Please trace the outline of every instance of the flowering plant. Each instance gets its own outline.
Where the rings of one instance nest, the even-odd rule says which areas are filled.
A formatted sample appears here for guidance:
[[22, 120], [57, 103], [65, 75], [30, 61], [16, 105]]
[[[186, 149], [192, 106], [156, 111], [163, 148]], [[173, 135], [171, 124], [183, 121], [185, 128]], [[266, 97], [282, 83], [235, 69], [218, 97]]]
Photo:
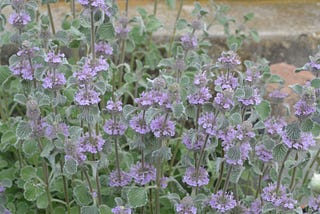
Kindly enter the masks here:
[[[271, 73], [267, 60], [250, 61], [241, 59], [237, 53], [244, 40], [258, 38], [254, 30], [247, 35], [239, 29], [232, 33], [224, 13], [225, 7], [216, 5], [217, 19], [225, 28], [228, 49], [215, 59], [208, 55], [208, 27], [205, 23], [208, 11], [197, 2], [192, 13], [194, 19], [189, 22], [180, 18], [182, 1], [170, 41], [164, 44], [155, 43], [153, 36], [163, 25], [157, 17], [157, 0], [151, 16], [142, 8], [138, 9], [138, 15], [132, 18], [127, 16], [127, 11], [121, 16], [115, 1], [95, 0], [71, 0], [71, 15], [67, 15], [62, 24], [61, 29], [55, 28], [51, 7], [55, 0], [41, 0], [47, 7], [49, 15], [39, 14], [38, 0], [7, 0], [0, 3], [0, 8], [11, 7], [12, 11], [8, 18], [9, 29], [3, 32], [5, 42], [14, 42], [18, 49], [10, 58], [8, 64], [0, 66], [1, 101], [0, 106], [0, 169], [0, 213], [102, 213], [106, 214], [159, 213], [303, 213], [303, 208], [307, 213], [320, 212], [319, 175], [311, 173], [318, 169], [320, 123], [319, 116], [320, 62], [318, 53], [300, 70], [311, 70], [315, 77], [304, 85], [293, 85], [292, 89], [300, 98], [284, 116], [278, 113], [287, 94], [281, 91], [283, 80], [278, 76]], [[280, 88], [268, 94], [265, 90], [269, 83], [276, 83]], [[79, 3], [82, 9], [78, 14], [75, 9], [75, 3]], [[251, 13], [244, 17], [245, 23], [253, 17]], [[6, 17], [0, 13], [1, 21]]]

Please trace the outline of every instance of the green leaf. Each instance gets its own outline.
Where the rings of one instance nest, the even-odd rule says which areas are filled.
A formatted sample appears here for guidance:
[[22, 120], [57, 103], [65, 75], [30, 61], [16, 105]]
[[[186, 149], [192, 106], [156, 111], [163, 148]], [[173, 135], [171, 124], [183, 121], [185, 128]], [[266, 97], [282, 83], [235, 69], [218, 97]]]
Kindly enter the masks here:
[[78, 205], [82, 206], [86, 206], [92, 203], [92, 198], [90, 193], [89, 192], [88, 188], [82, 184], [80, 184], [75, 187], [74, 187], [73, 191], [73, 195]]
[[33, 139], [29, 140], [27, 140], [23, 142], [22, 146], [22, 150], [27, 157], [29, 157], [36, 153], [38, 151], [38, 147], [37, 142]]
[[171, 149], [170, 147], [165, 146], [161, 146], [160, 149], [156, 150], [152, 152], [152, 157], [154, 157], [156, 161], [158, 158], [162, 161], [166, 161], [170, 160], [172, 156]]
[[236, 112], [237, 113], [233, 113], [230, 118], [231, 121], [230, 121], [232, 125], [237, 125], [242, 123], [242, 119], [241, 114]]
[[112, 214], [111, 208], [106, 205], [101, 205], [99, 208], [99, 210], [100, 214]]
[[240, 147], [238, 146], [234, 146], [230, 148], [229, 148], [227, 152], [227, 155], [228, 159], [236, 161], [241, 160], [241, 154]]
[[14, 99], [14, 101], [20, 104], [25, 105], [26, 105], [27, 101], [27, 99], [25, 95], [23, 94], [15, 94]]
[[316, 123], [315, 122], [311, 131], [314, 137], [318, 137], [320, 134], [320, 125]]
[[271, 106], [269, 102], [265, 100], [263, 100], [260, 104], [255, 106], [255, 108], [261, 119], [264, 120], [270, 116], [271, 114]]
[[301, 135], [301, 130], [298, 123], [292, 123], [294, 124], [290, 124], [286, 126], [285, 130], [287, 135], [289, 139], [293, 140], [297, 140], [300, 139]]
[[298, 95], [302, 95], [303, 91], [303, 87], [300, 85], [296, 84], [294, 85], [290, 85], [289, 87], [294, 90], [294, 92], [298, 94]]
[[32, 128], [30, 124], [29, 123], [24, 121], [20, 121], [16, 129], [16, 136], [20, 139], [26, 139], [30, 136], [32, 132]]
[[33, 201], [37, 200], [37, 199], [41, 194], [45, 192], [45, 190], [44, 185], [43, 185], [39, 183], [34, 183], [31, 181], [27, 181], [24, 185], [24, 195], [25, 199], [29, 201]]
[[304, 119], [301, 123], [301, 130], [304, 132], [308, 132], [312, 130], [313, 128], [314, 123], [313, 122], [311, 119], [307, 118], [308, 119]]
[[12, 74], [8, 67], [9, 66], [0, 66], [0, 85], [3, 86], [4, 84]]
[[21, 170], [20, 175], [21, 173], [21, 178], [25, 180], [26, 181], [28, 181], [33, 178], [37, 177], [37, 169], [32, 166], [28, 166], [30, 165], [23, 167]]
[[42, 5], [43, 4], [55, 3], [58, 1], [56, 0], [41, 0]]
[[149, 20], [147, 24], [146, 25], [146, 31], [149, 32], [154, 32], [156, 31], [163, 26], [163, 25], [159, 19], [157, 19], [154, 15], [150, 15], [152, 16], [149, 16]]
[[51, 98], [49, 96], [42, 92], [36, 92], [35, 96], [37, 100], [39, 107], [44, 106], [49, 106], [51, 102]]
[[179, 103], [174, 102], [176, 103], [173, 103], [172, 108], [174, 118], [179, 119], [183, 116], [185, 112], [185, 108], [183, 104], [184, 103], [179, 102]]
[[[232, 168], [230, 178], [230, 182], [234, 183], [238, 183], [239, 180], [245, 168], [244, 166], [232, 166]], [[229, 167], [231, 167], [230, 165]]]
[[128, 120], [134, 112], [138, 110], [137, 107], [135, 107], [129, 104], [125, 105], [123, 108], [123, 112], [122, 110], [125, 119]]
[[81, 214], [99, 214], [99, 210], [98, 207], [94, 206], [84, 206], [82, 207], [81, 208]]
[[13, 131], [9, 130], [7, 131], [6, 132], [2, 134], [1, 139], [1, 143], [0, 150], [3, 152], [7, 150], [10, 146], [10, 145], [14, 145], [16, 143], [17, 139], [16, 135]]
[[95, 88], [99, 91], [97, 92], [100, 92], [100, 94], [104, 94], [106, 92], [107, 88], [106, 82], [104, 81], [98, 81], [94, 84]]
[[318, 78], [314, 78], [313, 80], [312, 78], [311, 85], [312, 87], [316, 88], [320, 88], [320, 79]]
[[147, 192], [145, 188], [141, 187], [132, 187], [128, 190], [127, 194], [128, 202], [130, 207], [133, 208], [141, 207], [146, 205], [148, 201]]
[[262, 213], [269, 213], [274, 210], [276, 209], [274, 205], [273, 204], [268, 202], [269, 203], [265, 203], [262, 208]]
[[48, 200], [47, 193], [45, 192], [41, 194], [37, 199], [36, 204], [38, 209], [45, 209], [47, 208], [49, 203], [48, 204]]
[[145, 112], [145, 120], [147, 124], [151, 124], [150, 123], [156, 116], [157, 115], [161, 113], [161, 110], [151, 107]]
[[99, 35], [100, 39], [109, 40], [109, 41], [114, 39], [115, 37], [115, 33], [114, 28], [112, 24], [112, 23], [108, 22], [110, 23], [105, 23], [101, 25], [98, 29], [97, 34]]
[[65, 173], [70, 174], [68, 175], [72, 175], [76, 173], [77, 172], [77, 168], [78, 164], [77, 160], [76, 160], [71, 157], [69, 157], [65, 162], [63, 169]]
[[272, 74], [269, 80], [270, 83], [278, 83], [282, 84], [284, 82], [282, 78], [280, 76]]
[[244, 15], [244, 19], [246, 22], [252, 20], [254, 16], [254, 13], [252, 12], [250, 12]]
[[255, 130], [264, 129], [265, 127], [264, 123], [262, 121], [258, 121], [255, 125], [254, 123], [253, 130]]
[[272, 152], [273, 158], [276, 161], [282, 161], [286, 155], [288, 150], [288, 148], [283, 144], [279, 144], [274, 147]]
[[166, 0], [166, 4], [168, 5], [170, 9], [174, 9], [175, 7], [176, 1], [174, 0]]
[[235, 95], [233, 95], [237, 98], [244, 98], [245, 96], [245, 90], [241, 88], [237, 88], [236, 92], [235, 90]]

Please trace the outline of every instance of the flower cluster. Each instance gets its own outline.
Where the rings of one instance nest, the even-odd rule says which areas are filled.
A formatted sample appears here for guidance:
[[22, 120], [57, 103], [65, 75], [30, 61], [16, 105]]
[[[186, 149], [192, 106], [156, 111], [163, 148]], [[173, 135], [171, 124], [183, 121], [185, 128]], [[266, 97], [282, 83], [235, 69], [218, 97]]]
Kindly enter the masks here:
[[231, 193], [225, 193], [221, 190], [216, 193], [217, 194], [212, 194], [209, 204], [210, 205], [212, 209], [216, 210], [221, 213], [223, 213], [227, 212], [231, 210], [237, 206], [237, 202], [234, 198], [233, 194]]
[[206, 185], [209, 183], [208, 173], [203, 167], [199, 167], [198, 171], [197, 169], [193, 167], [188, 167], [186, 170], [185, 174], [183, 177], [183, 182], [191, 186], [195, 187], [199, 186], [198, 187]]
[[191, 129], [189, 130], [183, 134], [182, 141], [182, 143], [186, 146], [188, 150], [194, 151], [198, 151], [204, 146], [206, 139], [207, 141], [210, 139], [208, 139], [206, 134], [202, 132], [195, 132], [195, 130]]
[[113, 136], [119, 136], [123, 135], [127, 128], [127, 126], [124, 122], [113, 120], [115, 119], [110, 119], [106, 121], [103, 127], [104, 130], [108, 135]]
[[180, 38], [182, 45], [185, 50], [191, 50], [195, 49], [198, 45], [197, 39], [195, 35], [187, 34], [184, 35]]
[[104, 12], [109, 18], [112, 14], [111, 13], [111, 8], [106, 4], [104, 0], [78, 0], [78, 1], [82, 6], [90, 8], [99, 9], [103, 11], [104, 11]]
[[242, 64], [241, 63], [240, 59], [236, 52], [230, 50], [230, 51], [221, 53], [223, 54], [218, 58], [218, 62], [222, 64], [224, 68], [231, 69], [238, 65]]
[[143, 113], [140, 113], [139, 115], [133, 116], [129, 122], [130, 127], [136, 132], [143, 135], [148, 133], [150, 132], [150, 128], [146, 122], [144, 118]]
[[300, 138], [296, 139], [291, 139], [285, 132], [282, 136], [282, 140], [285, 145], [289, 148], [292, 148], [297, 150], [301, 150], [308, 151], [310, 147], [314, 146], [315, 145], [315, 141], [313, 137], [312, 133], [307, 132], [303, 132], [300, 134]]
[[131, 214], [132, 212], [131, 208], [129, 208], [122, 206], [116, 206], [116, 207], [111, 209], [111, 212], [114, 214]]
[[131, 176], [135, 183], [142, 185], [144, 185], [152, 181], [155, 181], [156, 179], [156, 169], [151, 165], [147, 163], [144, 163], [142, 166], [142, 163], [138, 162], [138, 163], [132, 166], [131, 166], [129, 174]]
[[313, 212], [318, 213], [320, 212], [320, 194], [319, 196], [311, 198], [309, 201], [308, 206], [309, 204], [309, 207]]
[[189, 196], [184, 197], [181, 201], [179, 201], [181, 202], [175, 205], [175, 210], [177, 214], [196, 214], [197, 212], [197, 208], [194, 206], [192, 198]]
[[216, 116], [211, 112], [205, 112], [199, 117], [198, 124], [200, 126], [204, 129], [206, 133], [212, 136], [216, 136], [218, 131], [218, 127], [217, 120]]
[[86, 133], [85, 135], [80, 138], [79, 143], [81, 147], [83, 152], [88, 152], [94, 154], [98, 153], [98, 152], [102, 151], [103, 145], [104, 147], [105, 142], [102, 137], [101, 135], [97, 135], [93, 133]]
[[277, 191], [277, 185], [275, 184], [269, 184], [268, 186], [263, 189], [263, 194], [262, 192], [261, 197], [265, 202], [269, 202], [273, 204], [274, 206], [284, 210], [293, 210], [295, 206], [297, 203], [297, 201], [288, 196], [287, 192], [286, 194], [286, 189], [284, 186], [280, 185], [279, 189]]
[[164, 116], [159, 116], [152, 120], [150, 124], [150, 128], [153, 133], [157, 138], [164, 137], [171, 137], [175, 135], [175, 123], [168, 118], [167, 116], [163, 115]]
[[127, 185], [131, 182], [132, 178], [131, 177], [128, 173], [121, 170], [117, 170], [117, 169], [111, 172], [109, 176], [109, 186], [114, 187], [122, 187]]

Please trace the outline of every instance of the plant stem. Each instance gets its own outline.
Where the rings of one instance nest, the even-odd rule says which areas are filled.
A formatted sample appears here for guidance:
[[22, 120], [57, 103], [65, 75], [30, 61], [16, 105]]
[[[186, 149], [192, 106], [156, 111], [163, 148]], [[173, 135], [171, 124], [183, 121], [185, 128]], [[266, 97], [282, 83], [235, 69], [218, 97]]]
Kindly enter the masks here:
[[289, 149], [286, 154], [286, 156], [285, 156], [280, 169], [278, 177], [277, 182], [276, 192], [278, 193], [281, 183], [281, 180], [285, 164], [285, 162], [289, 156], [289, 155], [291, 151], [291, 149]]
[[180, 0], [180, 4], [177, 16], [174, 24], [173, 33], [172, 33], [169, 45], [168, 54], [169, 59], [171, 56], [171, 51], [173, 44], [173, 42], [175, 38], [176, 33], [176, 29], [177, 21], [179, 20], [183, 6], [184, 2], [184, 0]]
[[55, 35], [55, 29], [52, 13], [50, 3], [45, 4], [47, 5], [47, 9], [49, 17], [51, 27], [52, 31], [52, 34]]
[[158, 3], [158, 0], [154, 0], [154, 6], [153, 15], [156, 16]]
[[91, 29], [91, 49], [92, 59], [94, 63], [95, 61], [95, 57], [96, 59], [95, 52], [95, 34], [94, 19], [94, 11], [91, 7], [90, 13], [90, 17]]
[[313, 166], [315, 163], [317, 159], [317, 158], [320, 154], [320, 149], [318, 149], [318, 150], [315, 156], [314, 156], [312, 161], [309, 167], [308, 168], [307, 172], [306, 172], [304, 177], [303, 180], [302, 185], [305, 184], [306, 180], [307, 181], [309, 173], [310, 173], [310, 171], [313, 167]]
[[157, 186], [155, 194], [155, 214], [160, 214], [160, 190], [159, 192], [160, 186], [160, 181], [161, 171], [160, 173], [161, 169], [161, 162], [160, 157], [158, 157], [156, 167], [156, 186]]
[[67, 213], [69, 214], [71, 213], [70, 208], [69, 198], [66, 179], [65, 175], [63, 173], [63, 164], [61, 159], [60, 161], [60, 171], [62, 175], [63, 183], [63, 187], [64, 191], [65, 201], [67, 209]]
[[[199, 175], [199, 171], [201, 164], [204, 154], [205, 149], [209, 138], [209, 135], [207, 135], [203, 146], [201, 149], [200, 156], [197, 163], [196, 164], [196, 180], [198, 180]], [[197, 194], [198, 190], [198, 186], [197, 184], [195, 194]]]
[[87, 181], [91, 195], [93, 192], [93, 190], [92, 185], [90, 181], [90, 178], [89, 177], [86, 169], [83, 169], [83, 173]]
[[[291, 180], [289, 188], [292, 193], [294, 185], [295, 184], [296, 172], [297, 167], [295, 166], [294, 166], [291, 178]], [[298, 159], [298, 152], [296, 152], [295, 159], [296, 162]]]
[[261, 195], [261, 187], [262, 179], [268, 167], [269, 166], [265, 166], [263, 163], [262, 169], [262, 173], [259, 177], [258, 186], [255, 197], [256, 199], [260, 193]]
[[98, 202], [99, 207], [102, 203], [101, 190], [100, 186], [100, 182], [99, 177], [98, 170], [96, 170], [96, 176], [95, 174], [96, 179], [95, 177], [97, 189], [98, 201]]
[[233, 166], [231, 165], [230, 165], [228, 170], [226, 179], [224, 184], [223, 191], [223, 196], [225, 194], [229, 184], [230, 177], [232, 170]]
[[[48, 201], [49, 207], [49, 212], [47, 213], [53, 213], [53, 209], [51, 197], [49, 185], [49, 179], [48, 166], [45, 160], [46, 159], [42, 159], [42, 166], [44, 175], [45, 187]], [[38, 146], [41, 153], [43, 150], [43, 148], [41, 144], [40, 139], [38, 139]]]
[[121, 177], [120, 164], [119, 159], [118, 146], [117, 137], [115, 137], [115, 147], [116, 163], [117, 173], [119, 181], [119, 182], [121, 181]]
[[71, 10], [73, 18], [74, 20], [76, 16], [75, 11], [75, 0], [71, 0]]

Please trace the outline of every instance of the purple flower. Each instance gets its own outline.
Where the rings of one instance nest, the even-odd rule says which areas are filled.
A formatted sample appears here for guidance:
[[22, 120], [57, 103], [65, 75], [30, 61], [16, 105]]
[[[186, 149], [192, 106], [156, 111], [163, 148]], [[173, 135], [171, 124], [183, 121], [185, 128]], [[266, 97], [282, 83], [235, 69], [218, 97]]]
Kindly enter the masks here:
[[156, 137], [158, 138], [163, 137], [171, 137], [175, 135], [175, 123], [171, 121], [167, 118], [168, 117], [164, 115], [156, 118], [151, 121], [150, 126], [151, 130], [155, 136]]
[[229, 147], [226, 149], [225, 150], [226, 155], [225, 156], [226, 162], [231, 165], [243, 165], [244, 161], [248, 158], [251, 147], [249, 143], [243, 143], [239, 146], [237, 145], [230, 147]]
[[175, 210], [177, 214], [195, 214], [197, 213], [197, 209], [194, 205], [192, 198], [189, 196], [187, 196], [183, 198], [180, 202], [180, 203], [175, 205]]
[[84, 88], [80, 88], [76, 93], [74, 99], [77, 104], [81, 106], [86, 106], [93, 105], [99, 103], [101, 99], [99, 97], [100, 95], [101, 94], [92, 89], [88, 88], [87, 89], [83, 87]]
[[111, 210], [113, 214], [131, 214], [132, 212], [131, 208], [127, 208], [123, 206], [116, 206], [115, 208], [111, 208], [113, 209]]
[[118, 113], [122, 112], [122, 102], [118, 100], [119, 101], [108, 100], [106, 107], [106, 108], [109, 112], [115, 114], [113, 113]]
[[78, 0], [78, 1], [82, 6], [92, 8], [90, 7], [97, 9], [101, 9], [109, 18], [112, 15], [110, 11], [110, 7], [107, 5], [106, 4], [104, 0]]
[[249, 68], [246, 71], [246, 75], [245, 80], [248, 82], [252, 83], [256, 82], [260, 80], [261, 76], [260, 72], [255, 69], [253, 70]]
[[222, 75], [218, 76], [214, 83], [216, 86], [220, 86], [222, 90], [227, 89], [233, 89], [233, 90], [237, 88], [239, 84], [238, 83], [238, 78], [234, 77], [230, 72], [228, 75]]
[[82, 66], [81, 70], [78, 71], [73, 74], [74, 77], [77, 78], [81, 85], [89, 82], [100, 72], [109, 69], [109, 65], [105, 59], [101, 57], [99, 58], [94, 62], [92, 62], [92, 59], [88, 58], [86, 58], [84, 63]]
[[129, 122], [130, 127], [136, 132], [140, 134], [146, 134], [151, 131], [150, 130], [149, 126], [146, 123], [144, 118], [143, 117], [143, 113], [141, 113], [131, 118], [131, 120]]
[[139, 95], [141, 96], [137, 98], [135, 98], [135, 102], [141, 107], [144, 109], [146, 109], [154, 104], [154, 101], [152, 91], [147, 91], [149, 92], [143, 92]]
[[210, 139], [207, 139], [207, 135], [205, 133], [201, 133], [201, 132], [196, 133], [195, 130], [191, 129], [184, 133], [182, 138], [182, 142], [187, 148], [188, 149], [194, 151], [199, 151], [203, 146], [206, 140], [208, 140]]
[[20, 29], [27, 25], [30, 21], [31, 23], [31, 18], [29, 14], [23, 11], [18, 12], [20, 13], [15, 13], [11, 14], [8, 20], [8, 22], [17, 28]]
[[193, 83], [194, 85], [202, 87], [206, 86], [207, 82], [208, 82], [208, 78], [207, 77], [206, 72], [205, 72], [195, 75]]
[[85, 152], [80, 143], [78, 142], [72, 142], [69, 140], [67, 140], [65, 144], [65, 160], [67, 160], [71, 158], [75, 159], [78, 163], [78, 164], [82, 164], [87, 158], [85, 154], [83, 153]]
[[258, 214], [262, 213], [262, 205], [261, 200], [257, 199], [251, 203], [251, 206], [249, 210], [248, 209], [248, 214]]
[[194, 187], [198, 186], [198, 187], [206, 185], [209, 183], [208, 173], [203, 167], [199, 167], [198, 173], [194, 167], [188, 167], [186, 170], [185, 174], [182, 181], [187, 184]]
[[187, 34], [185, 35], [183, 35], [180, 39], [182, 43], [183, 48], [187, 50], [191, 50], [195, 49], [198, 45], [197, 39], [195, 35]]
[[222, 64], [224, 68], [230, 69], [236, 66], [241, 64], [240, 58], [239, 57], [235, 52], [230, 50], [231, 51], [226, 52], [222, 52], [221, 57], [218, 58], [218, 62]]
[[104, 131], [109, 135], [114, 136], [119, 136], [123, 135], [127, 128], [127, 125], [122, 122], [118, 122], [113, 120], [114, 119], [110, 119], [106, 121], [103, 127]]
[[98, 42], [95, 46], [95, 50], [98, 55], [104, 55], [109, 56], [113, 54], [113, 48], [107, 43], [103, 41]]
[[237, 206], [237, 203], [235, 199], [234, 198], [233, 193], [225, 193], [224, 195], [222, 189], [215, 194], [212, 194], [211, 198], [209, 202], [209, 203], [212, 209], [214, 209], [221, 213], [224, 213], [230, 210], [231, 210]]
[[270, 162], [268, 161], [272, 160], [273, 156], [272, 155], [272, 151], [268, 150], [264, 144], [260, 144], [255, 147], [255, 152], [259, 159], [263, 161], [264, 162]]
[[213, 96], [209, 93], [209, 89], [206, 87], [202, 87], [196, 93], [187, 96], [188, 100], [189, 103], [195, 105], [203, 105], [204, 103], [209, 101], [209, 99]]
[[169, 178], [164, 176], [164, 177], [161, 178], [160, 181], [161, 188], [165, 189], [166, 187], [167, 189], [168, 183]]
[[0, 184], [0, 195], [5, 192], [6, 188], [6, 187]]
[[101, 151], [105, 143], [101, 135], [97, 135], [92, 133], [90, 137], [90, 135], [91, 134], [87, 133], [85, 135], [80, 138], [79, 143], [81, 145], [83, 152], [88, 152], [92, 154], [95, 154]]
[[66, 80], [65, 76], [61, 73], [56, 72], [54, 73], [50, 73], [43, 79], [43, 83], [42, 86], [47, 89], [58, 89], [62, 87], [62, 86], [66, 84]]
[[115, 29], [116, 37], [120, 39], [121, 40], [126, 40], [128, 37], [129, 31], [130, 33], [130, 28], [126, 26], [116, 26]]
[[216, 116], [211, 112], [206, 112], [202, 114], [200, 118], [199, 116], [198, 125], [200, 126], [204, 129], [207, 134], [214, 136], [218, 135], [217, 134], [218, 127], [217, 126]]
[[6, 209], [4, 210], [4, 214], [12, 214], [10, 210]]
[[312, 133], [302, 132], [300, 138], [298, 139], [290, 139], [290, 138], [285, 132], [282, 136], [282, 140], [285, 145], [289, 148], [293, 148], [294, 149], [308, 151], [310, 147], [315, 145], [315, 141], [313, 137]]
[[258, 92], [258, 89], [254, 89], [253, 92], [252, 96], [248, 97], [249, 98], [245, 97], [244, 98], [240, 97], [238, 99], [239, 102], [246, 106], [251, 106], [260, 104], [262, 100], [261, 97]]
[[275, 134], [282, 135], [283, 131], [284, 133], [284, 128], [287, 124], [285, 120], [282, 118], [277, 118], [272, 116], [265, 121], [264, 120], [265, 129], [268, 134], [275, 135]]
[[155, 181], [156, 177], [156, 169], [151, 165], [147, 163], [144, 163], [144, 167], [139, 161], [138, 163], [132, 166], [131, 167], [129, 174], [131, 176], [135, 183], [142, 185], [148, 184], [149, 182], [154, 181]]
[[284, 186], [280, 185], [280, 187], [278, 191], [277, 190], [277, 185], [275, 184], [269, 184], [268, 186], [263, 189], [263, 194], [262, 192], [261, 197], [264, 201], [272, 203], [274, 206], [285, 210], [293, 210], [295, 206], [297, 203], [297, 201], [288, 196], [287, 192], [286, 194], [286, 189]]
[[17, 52], [17, 56], [21, 57], [25, 57], [25, 58], [29, 57], [31, 58], [35, 56], [35, 52], [37, 52], [41, 49], [37, 47], [23, 47], [23, 49], [21, 49]]
[[229, 126], [226, 131], [219, 131], [218, 135], [221, 140], [222, 138], [222, 145], [224, 148], [226, 150], [237, 142], [248, 142], [253, 138], [255, 137], [255, 133], [252, 130], [251, 123], [244, 121], [242, 125], [233, 126]]
[[51, 65], [56, 66], [62, 63], [63, 62], [63, 58], [66, 56], [62, 53], [55, 54], [54, 52], [48, 52], [44, 60], [46, 61], [44, 62], [48, 62]]
[[45, 133], [45, 131], [46, 123], [42, 120], [37, 120], [33, 121], [30, 121], [31, 127], [32, 127], [32, 131], [31, 138], [39, 138], [44, 137]]
[[172, 106], [169, 94], [165, 92], [161, 91], [153, 90], [152, 93], [153, 99], [153, 103], [165, 108], [170, 109], [171, 109]]
[[318, 197], [313, 197], [310, 199], [308, 204], [310, 209], [315, 213], [320, 213], [320, 195], [316, 196]]
[[26, 80], [33, 80], [33, 70], [28, 60], [20, 60], [17, 64], [11, 65], [9, 68], [13, 74], [14, 75], [21, 75], [22, 78]]
[[53, 139], [58, 138], [58, 134], [62, 134], [63, 136], [68, 137], [69, 135], [68, 126], [64, 123], [56, 123], [52, 125], [48, 124], [46, 124], [45, 135], [47, 138], [52, 140]]
[[131, 176], [127, 173], [123, 171], [120, 171], [120, 176], [119, 178], [118, 170], [114, 170], [110, 173], [109, 178], [109, 185], [112, 187], [122, 187], [128, 185], [131, 181]]
[[232, 98], [233, 94], [232, 91], [230, 94], [227, 90], [225, 91], [224, 92], [224, 93], [217, 92], [219, 93], [217, 93], [215, 99], [214, 97], [214, 101], [221, 109], [225, 110], [229, 110], [234, 106], [234, 102]]
[[281, 101], [288, 96], [288, 93], [282, 92], [279, 90], [273, 90], [270, 94], [269, 92], [269, 97], [272, 98], [273, 98], [277, 101]]
[[316, 112], [316, 106], [314, 102], [310, 103], [303, 99], [299, 100], [294, 106], [295, 111], [295, 115], [299, 117], [307, 117]]

